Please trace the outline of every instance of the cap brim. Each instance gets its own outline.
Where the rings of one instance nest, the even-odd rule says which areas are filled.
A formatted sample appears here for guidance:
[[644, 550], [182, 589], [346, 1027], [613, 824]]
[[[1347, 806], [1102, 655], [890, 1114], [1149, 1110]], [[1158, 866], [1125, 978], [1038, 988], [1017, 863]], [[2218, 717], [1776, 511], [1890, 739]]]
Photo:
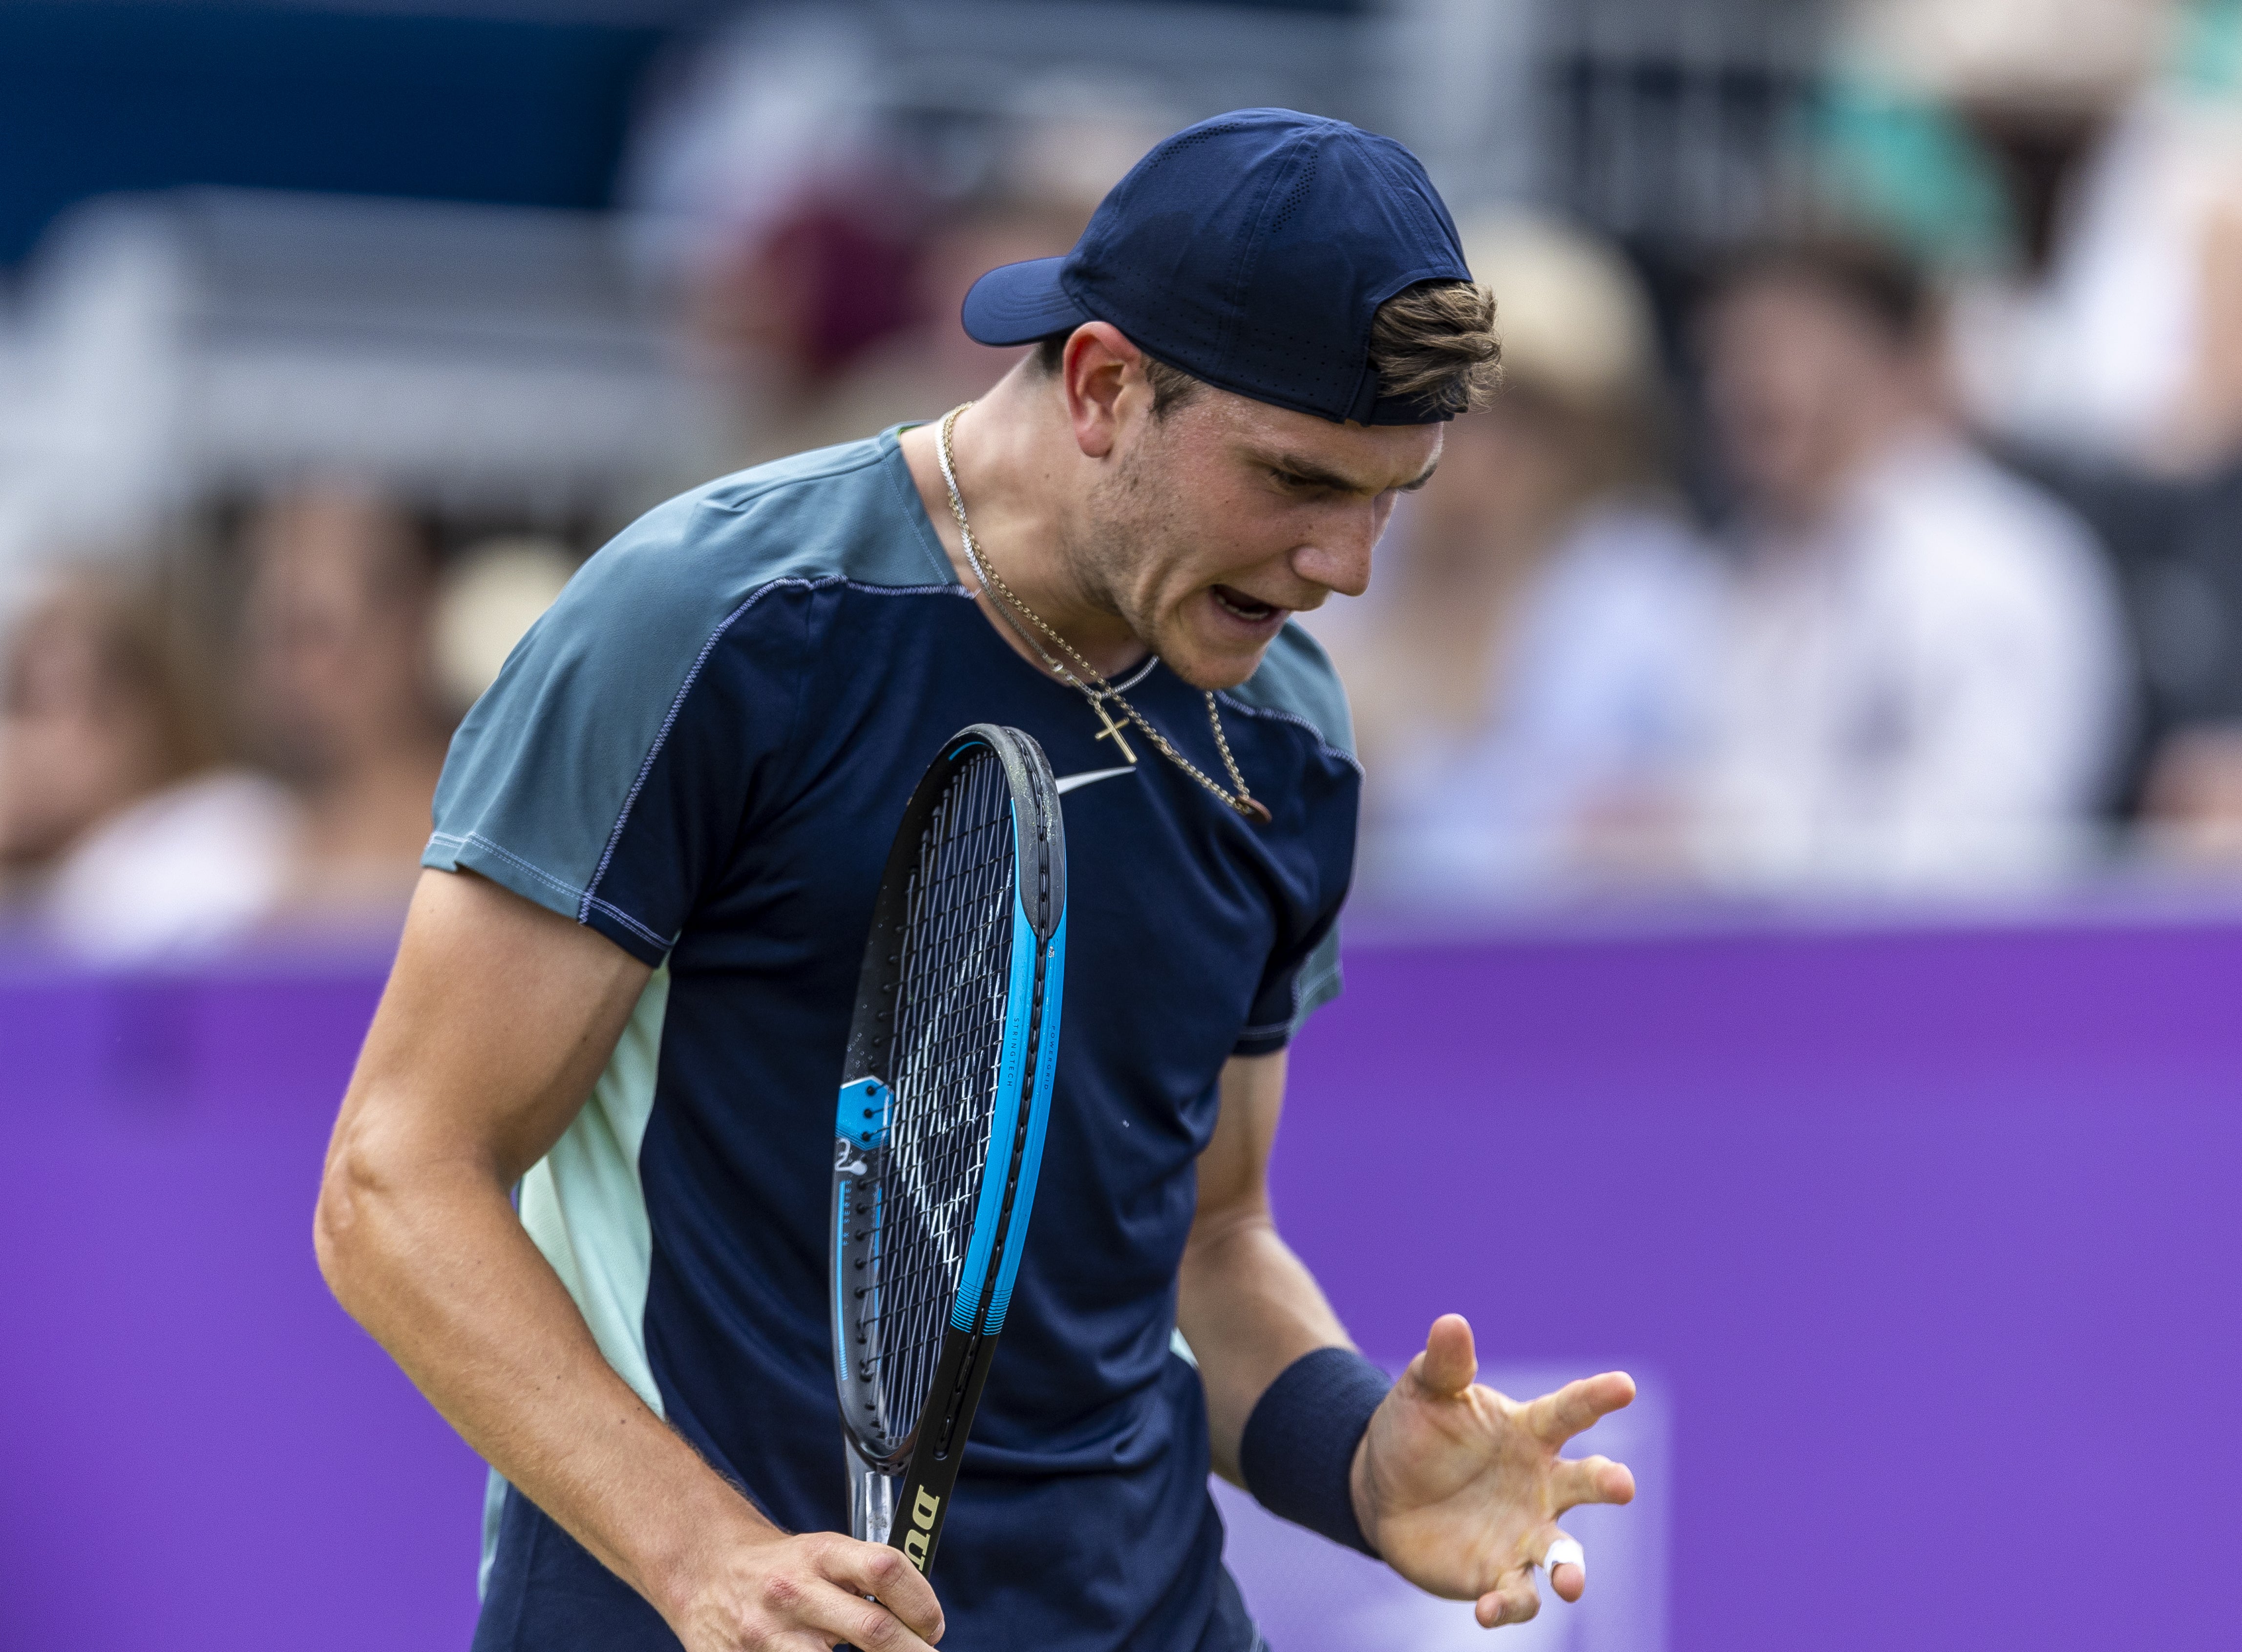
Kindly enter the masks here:
[[983, 275], [970, 290], [962, 304], [961, 318], [966, 334], [986, 346], [1021, 345], [1075, 327], [1093, 318], [1063, 290], [1058, 279], [1064, 257], [1051, 257], [1000, 266]]

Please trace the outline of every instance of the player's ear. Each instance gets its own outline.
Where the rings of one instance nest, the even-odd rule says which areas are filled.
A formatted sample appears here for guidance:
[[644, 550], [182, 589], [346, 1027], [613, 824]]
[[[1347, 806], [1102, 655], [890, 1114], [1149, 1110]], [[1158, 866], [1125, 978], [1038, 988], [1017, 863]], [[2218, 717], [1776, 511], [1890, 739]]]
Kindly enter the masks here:
[[1149, 387], [1143, 372], [1144, 354], [1113, 326], [1103, 322], [1090, 322], [1076, 329], [1066, 342], [1062, 358], [1061, 376], [1070, 424], [1080, 451], [1087, 457], [1103, 459], [1113, 451], [1121, 425], [1137, 402], [1149, 402]]

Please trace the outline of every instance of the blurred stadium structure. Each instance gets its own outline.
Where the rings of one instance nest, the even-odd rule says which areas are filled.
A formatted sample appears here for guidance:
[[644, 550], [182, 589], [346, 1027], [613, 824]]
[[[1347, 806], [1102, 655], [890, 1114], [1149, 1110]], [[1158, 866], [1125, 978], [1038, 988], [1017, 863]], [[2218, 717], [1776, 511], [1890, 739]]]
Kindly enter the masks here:
[[[910, 209], [1027, 184], [1093, 201], [1151, 133], [1241, 104], [1275, 103], [1326, 111], [1397, 133], [1418, 147], [1460, 211], [1495, 199], [1538, 198], [1644, 245], [1722, 244], [1763, 226], [1788, 189], [1786, 133], [1810, 79], [1820, 7], [1702, 0], [1675, 5], [1459, 0], [1241, 5], [1015, 0], [730, 9], [701, 0], [554, 0], [547, 5], [460, 3], [447, 9], [501, 35], [567, 23], [663, 36], [669, 86], [631, 149], [606, 157], [623, 220], [366, 195], [336, 155], [347, 194], [207, 188], [111, 195], [52, 217], [20, 268], [0, 361], [0, 567], [61, 543], [122, 542], [212, 498], [311, 472], [350, 472], [439, 507], [606, 523], [725, 458], [656, 274], [675, 220], [779, 211], [804, 173], [876, 144], [913, 193]], [[283, 107], [259, 115], [205, 106], [189, 117], [179, 165], [209, 165], [205, 129], [264, 124], [272, 147], [333, 139]], [[199, 9], [178, 4], [81, 7], [130, 53], [162, 51]], [[473, 176], [464, 159], [395, 173], [413, 193], [551, 195], [547, 178]], [[450, 43], [435, 20], [372, 8], [336, 21], [394, 35], [388, 57]], [[274, 57], [268, 73], [294, 78], [317, 41]], [[157, 152], [118, 163], [120, 179], [162, 175]], [[223, 160], [195, 184], [259, 182], [256, 164], [226, 176]], [[37, 161], [13, 190], [36, 211]], [[254, 12], [216, 14], [238, 36]], [[316, 153], [285, 170], [316, 174]]]
[[606, 518], [706, 472], [717, 459], [664, 322], [630, 274], [618, 225], [606, 214], [218, 190], [185, 190], [163, 195], [108, 197], [76, 210], [50, 230], [25, 276], [16, 346], [14, 434], [4, 458], [8, 491], [44, 518], [48, 536], [89, 538], [140, 525], [110, 513], [158, 517], [219, 498], [257, 495], [311, 474], [349, 475], [450, 512], [561, 525], [588, 517]]
[[1809, 197], [1796, 136], [1818, 78], [1832, 8], [1820, 0], [1704, 0], [1664, 6], [1628, 0], [1589, 0], [1589, 3], [1539, 7], [1534, 41], [1545, 107], [1533, 124], [1527, 192], [1618, 237], [1700, 251], [1766, 231]]
[[[310, 471], [348, 470], [433, 505], [604, 519], [708, 468], [711, 427], [647, 269], [624, 257], [624, 241], [660, 249], [664, 211], [751, 213], [756, 192], [798, 186], [797, 169], [878, 137], [918, 194], [937, 202], [1012, 184], [1022, 165], [1060, 175], [1049, 187], [1094, 199], [1149, 133], [1240, 104], [1276, 103], [1336, 113], [1412, 140], [1459, 207], [1533, 195], [1644, 242], [1724, 240], [1760, 224], [1781, 186], [1782, 126], [1807, 81], [1816, 7], [1726, 3], [1547, 5], [1527, 0], [1236, 5], [1013, 0], [750, 7], [737, 22], [707, 0], [557, 0], [448, 7], [482, 29], [490, 67], [505, 61], [506, 37], [567, 24], [663, 35], [673, 82], [699, 83], [725, 110], [708, 116], [688, 95], [658, 102], [634, 150], [598, 164], [654, 222], [636, 227], [454, 202], [442, 206], [366, 196], [345, 152], [329, 163], [350, 194], [208, 190], [115, 195], [52, 218], [21, 268], [0, 363], [0, 564], [61, 541], [119, 541], [211, 496]], [[326, 130], [280, 103], [260, 112], [204, 105], [114, 168], [120, 180], [162, 175], [171, 146], [188, 181], [232, 184], [318, 173]], [[124, 62], [168, 50], [203, 9], [185, 3], [75, 9]], [[374, 28], [393, 41], [363, 76], [379, 86], [386, 62], [453, 44], [433, 18], [337, 6], [335, 50], [356, 49]], [[410, 192], [551, 196], [551, 179], [430, 161], [413, 171], [409, 141], [393, 177]], [[321, 48], [302, 6], [277, 8], [266, 76], [299, 84]], [[226, 166], [225, 146], [202, 135], [238, 125], [314, 152]], [[35, 6], [15, 20], [19, 76], [40, 64]], [[248, 39], [253, 10], [212, 12], [211, 25]], [[34, 212], [42, 196], [37, 160], [12, 189]], [[1123, 128], [1118, 143], [1082, 130], [1101, 111]], [[1023, 157], [1018, 135], [1040, 127], [1057, 139]], [[255, 51], [235, 79], [259, 88]], [[439, 105], [431, 125], [467, 131]], [[399, 95], [426, 90], [393, 70]]]

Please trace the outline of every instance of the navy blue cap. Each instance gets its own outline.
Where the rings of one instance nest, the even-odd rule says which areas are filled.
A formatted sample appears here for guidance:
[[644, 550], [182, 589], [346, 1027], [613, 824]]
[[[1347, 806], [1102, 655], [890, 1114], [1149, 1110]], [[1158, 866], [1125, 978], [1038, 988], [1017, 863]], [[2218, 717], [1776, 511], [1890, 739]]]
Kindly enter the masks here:
[[1416, 157], [1400, 144], [1340, 122], [1272, 108], [1226, 113], [1190, 127], [1158, 144], [1106, 196], [1071, 254], [1002, 266], [982, 276], [963, 302], [964, 330], [986, 345], [1019, 345], [1102, 319], [1151, 355], [1204, 381], [1256, 400], [1338, 421], [1384, 425], [1433, 423], [1450, 415], [1426, 400], [1381, 398], [1368, 350], [1373, 318], [1379, 304], [1419, 282], [1470, 280], [1453, 220]]

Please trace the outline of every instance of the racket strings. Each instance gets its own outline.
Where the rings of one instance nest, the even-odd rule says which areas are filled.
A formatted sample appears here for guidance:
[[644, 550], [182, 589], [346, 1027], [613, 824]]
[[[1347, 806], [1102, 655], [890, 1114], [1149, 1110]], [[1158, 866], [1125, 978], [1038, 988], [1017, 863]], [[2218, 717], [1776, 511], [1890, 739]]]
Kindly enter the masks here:
[[874, 1221], [871, 1279], [860, 1299], [860, 1368], [878, 1397], [881, 1427], [895, 1438], [915, 1426], [933, 1378], [971, 1231], [987, 1155], [1007, 1003], [1014, 874], [1010, 787], [996, 756], [985, 752], [968, 759], [930, 817], [905, 897], [885, 1186], [863, 1201]]

